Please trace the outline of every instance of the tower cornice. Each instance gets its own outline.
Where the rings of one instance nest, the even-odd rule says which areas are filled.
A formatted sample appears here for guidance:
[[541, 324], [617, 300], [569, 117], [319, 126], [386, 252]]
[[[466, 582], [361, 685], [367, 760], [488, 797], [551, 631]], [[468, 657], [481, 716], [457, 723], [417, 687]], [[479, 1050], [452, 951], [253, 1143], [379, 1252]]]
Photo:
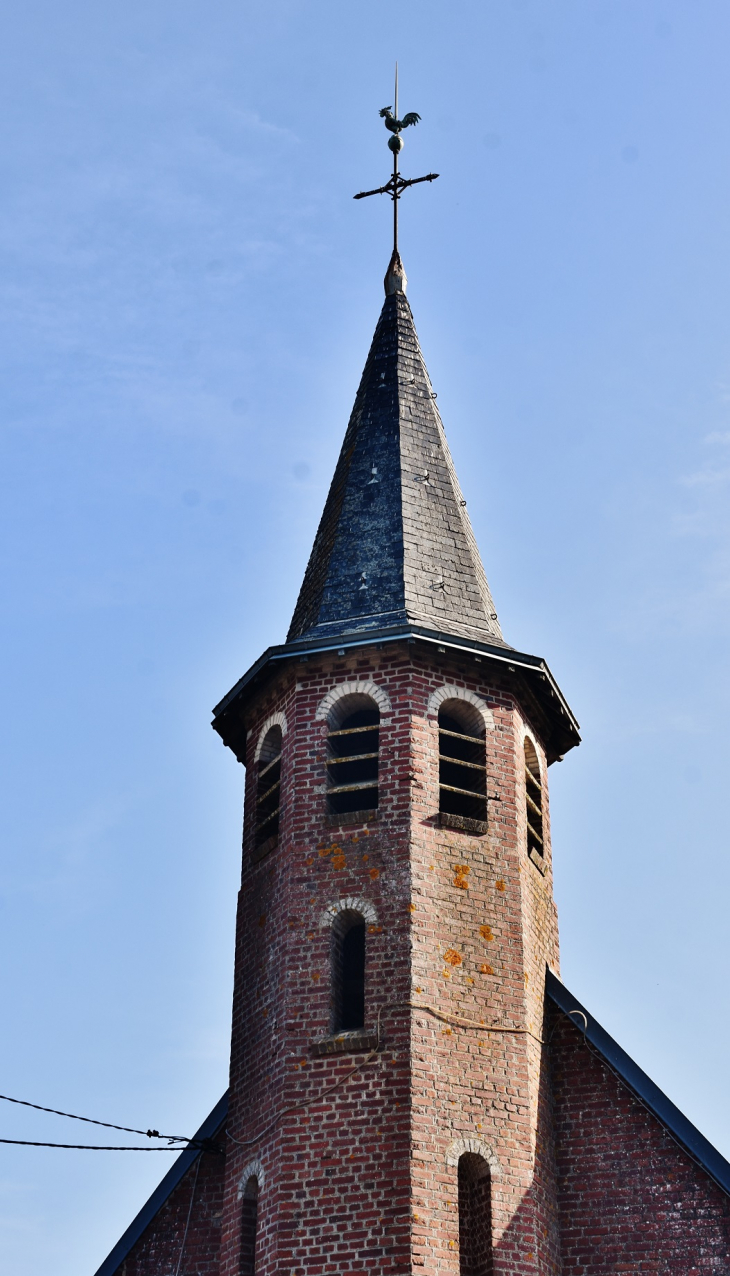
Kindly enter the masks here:
[[580, 743], [579, 725], [547, 663], [543, 658], [503, 647], [457, 637], [440, 631], [418, 626], [396, 626], [363, 635], [305, 639], [269, 647], [214, 708], [212, 726], [239, 759], [243, 760], [245, 750], [246, 718], [248, 708], [260, 695], [266, 686], [285, 666], [300, 664], [319, 654], [346, 653], [354, 649], [379, 648], [398, 643], [420, 644], [433, 655], [441, 651], [461, 655], [489, 666], [506, 681], [516, 698], [534, 718], [543, 738], [548, 763], [561, 760], [568, 751]]

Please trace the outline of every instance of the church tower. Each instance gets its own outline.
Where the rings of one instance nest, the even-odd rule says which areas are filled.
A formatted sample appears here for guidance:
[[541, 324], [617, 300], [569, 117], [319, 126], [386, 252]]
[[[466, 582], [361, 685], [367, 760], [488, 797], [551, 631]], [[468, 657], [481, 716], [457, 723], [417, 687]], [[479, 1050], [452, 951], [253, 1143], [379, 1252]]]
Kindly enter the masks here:
[[437, 177], [404, 180], [397, 169], [403, 129], [419, 121], [414, 113], [399, 120], [395, 111], [383, 110], [395, 166], [384, 192], [394, 198], [395, 235], [382, 308], [286, 642], [268, 649], [215, 708], [213, 726], [246, 769], [242, 874], [237, 917], [230, 1086], [98, 1270], [99, 1276], [427, 1276], [606, 1276], [617, 1271], [730, 1276], [730, 1165], [560, 982], [547, 770], [579, 742], [578, 725], [543, 659], [513, 649], [502, 634], [416, 333], [397, 243], [398, 200], [405, 187]]
[[269, 649], [215, 709], [214, 727], [246, 768], [243, 863], [238, 919], [221, 1276], [339, 1273], [545, 1274], [557, 1271], [556, 1181], [542, 1063], [545, 970], [558, 971], [557, 924], [553, 893], [547, 767], [580, 741], [576, 723], [543, 659], [517, 652], [504, 640], [452, 461], [396, 258], [386, 276], [386, 295], [285, 645]]

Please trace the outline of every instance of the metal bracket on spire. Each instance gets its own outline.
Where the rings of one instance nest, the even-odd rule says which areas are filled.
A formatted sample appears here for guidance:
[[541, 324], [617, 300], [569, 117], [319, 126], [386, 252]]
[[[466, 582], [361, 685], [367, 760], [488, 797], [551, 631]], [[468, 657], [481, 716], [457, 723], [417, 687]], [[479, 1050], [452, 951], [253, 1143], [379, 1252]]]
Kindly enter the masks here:
[[394, 112], [390, 106], [382, 108], [379, 113], [391, 135], [388, 140], [387, 144], [393, 155], [393, 173], [389, 181], [384, 185], [375, 189], [358, 193], [353, 198], [357, 200], [378, 194], [388, 194], [392, 198], [394, 211], [393, 234], [393, 251], [384, 283], [387, 296], [399, 291], [405, 292], [407, 281], [398, 248], [398, 203], [403, 191], [413, 185], [432, 181], [438, 178], [439, 174], [433, 173], [414, 179], [405, 179], [400, 175], [398, 167], [398, 156], [403, 147], [402, 130], [410, 126], [415, 126], [421, 118], [416, 112], [408, 112], [401, 121], [398, 117], [398, 68], [396, 62], [395, 82]]

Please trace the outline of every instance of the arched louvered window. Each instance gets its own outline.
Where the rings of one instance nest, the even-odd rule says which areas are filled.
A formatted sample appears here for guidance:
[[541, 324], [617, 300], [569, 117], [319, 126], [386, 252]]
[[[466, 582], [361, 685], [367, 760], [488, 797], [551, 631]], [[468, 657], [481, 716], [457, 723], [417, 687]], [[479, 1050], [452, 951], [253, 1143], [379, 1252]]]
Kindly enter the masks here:
[[366, 931], [364, 918], [357, 912], [348, 910], [338, 914], [333, 925], [332, 934], [332, 1028], [335, 1033], [365, 1028], [365, 945]]
[[459, 1268], [460, 1276], [492, 1276], [493, 1270], [492, 1226], [491, 1221], [491, 1177], [488, 1163], [480, 1155], [465, 1152], [459, 1159], [458, 1167], [459, 1244], [460, 1258]]
[[282, 733], [281, 726], [275, 725], [270, 728], [265, 737], [259, 756], [257, 776], [255, 845], [257, 849], [263, 850], [264, 845], [274, 845], [279, 831], [281, 784]]
[[327, 783], [328, 809], [331, 814], [340, 814], [370, 811], [378, 807], [378, 764], [380, 712], [374, 701], [364, 694], [353, 694], [342, 698], [335, 706], [330, 715], [327, 745]]
[[239, 1276], [255, 1276], [257, 1268], [256, 1259], [256, 1247], [258, 1228], [258, 1206], [259, 1186], [257, 1178], [252, 1175], [245, 1184], [241, 1206], [241, 1237], [239, 1271]]
[[534, 745], [530, 739], [526, 738], [524, 744], [525, 776], [525, 789], [528, 854], [536, 854], [542, 857], [544, 853], [542, 801], [542, 788], [538, 758]]
[[443, 824], [476, 832], [486, 832], [487, 809], [485, 727], [481, 714], [468, 702], [454, 699], [444, 702], [438, 714], [440, 810]]

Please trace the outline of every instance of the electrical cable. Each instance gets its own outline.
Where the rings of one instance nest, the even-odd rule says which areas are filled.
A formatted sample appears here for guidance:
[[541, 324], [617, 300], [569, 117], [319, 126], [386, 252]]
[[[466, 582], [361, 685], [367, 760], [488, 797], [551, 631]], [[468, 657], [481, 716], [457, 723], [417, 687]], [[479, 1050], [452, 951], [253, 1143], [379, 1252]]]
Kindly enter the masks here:
[[[509, 1027], [498, 1025], [489, 1025], [473, 1020], [466, 1019], [443, 1012], [426, 1003], [407, 1002], [396, 1003], [397, 1006], [405, 1006], [412, 1009], [424, 1011], [443, 1021], [462, 1027], [475, 1029], [487, 1033], [494, 1033], [518, 1035], [528, 1035], [541, 1045], [545, 1043], [541, 1037], [536, 1036], [530, 1029]], [[395, 1006], [386, 1008], [395, 1008]]]
[[186, 1136], [173, 1136], [161, 1135], [158, 1130], [149, 1129], [145, 1131], [140, 1129], [121, 1126], [47, 1107], [1, 1094], [0, 1099], [15, 1104], [25, 1106], [41, 1111], [73, 1119], [124, 1132], [135, 1133], [150, 1138], [162, 1138], [167, 1139], [172, 1143], [191, 1142]]
[[198, 1178], [202, 1157], [197, 1157], [196, 1169], [193, 1182], [189, 1207], [179, 1255], [175, 1273], [175, 1276], [179, 1276], [186, 1245], [196, 1191]]
[[[320, 1100], [346, 1082], [376, 1057], [381, 1049], [381, 1018], [384, 1011], [406, 1008], [420, 1010], [448, 1023], [485, 1032], [531, 1036], [542, 1045], [543, 1041], [528, 1029], [489, 1025], [445, 1013], [428, 1004], [406, 1001], [387, 1005], [378, 1009], [376, 1046], [361, 1062], [316, 1096], [285, 1109], [261, 1132], [253, 1140], [239, 1141], [226, 1129], [226, 1136], [239, 1146], [248, 1147], [260, 1141], [286, 1116], [303, 1109]], [[0, 1094], [1, 1100], [106, 1128], [167, 1140], [168, 1147], [83, 1145], [0, 1138], [0, 1144], [80, 1150], [137, 1151], [152, 1152], [179, 1151], [181, 1144], [203, 1151], [216, 1149], [184, 1136], [168, 1136], [151, 1129], [145, 1131], [89, 1118]]]
[[[151, 1152], [179, 1152], [183, 1149], [178, 1146], [165, 1146], [161, 1147], [137, 1146], [78, 1145], [0, 1138], [0, 1144], [7, 1144], [38, 1147], [49, 1147], [66, 1149], [87, 1150], [130, 1151]], [[191, 1146], [198, 1147], [195, 1141], [191, 1141]]]
[[528, 1029], [504, 1027], [500, 1025], [491, 1026], [447, 1014], [428, 1004], [405, 1001], [387, 1005], [379, 1009], [377, 1015], [376, 1046], [362, 1061], [334, 1083], [311, 1098], [282, 1110], [267, 1127], [252, 1139], [243, 1141], [236, 1138], [226, 1129], [225, 1134], [232, 1142], [241, 1147], [250, 1147], [259, 1142], [286, 1116], [303, 1109], [319, 1101], [343, 1084], [375, 1058], [381, 1050], [381, 1018], [383, 1013], [389, 1010], [405, 1008], [424, 1011], [443, 1021], [453, 1023], [457, 1026], [477, 1029], [483, 1032], [528, 1035], [541, 1044], [545, 1043]]

